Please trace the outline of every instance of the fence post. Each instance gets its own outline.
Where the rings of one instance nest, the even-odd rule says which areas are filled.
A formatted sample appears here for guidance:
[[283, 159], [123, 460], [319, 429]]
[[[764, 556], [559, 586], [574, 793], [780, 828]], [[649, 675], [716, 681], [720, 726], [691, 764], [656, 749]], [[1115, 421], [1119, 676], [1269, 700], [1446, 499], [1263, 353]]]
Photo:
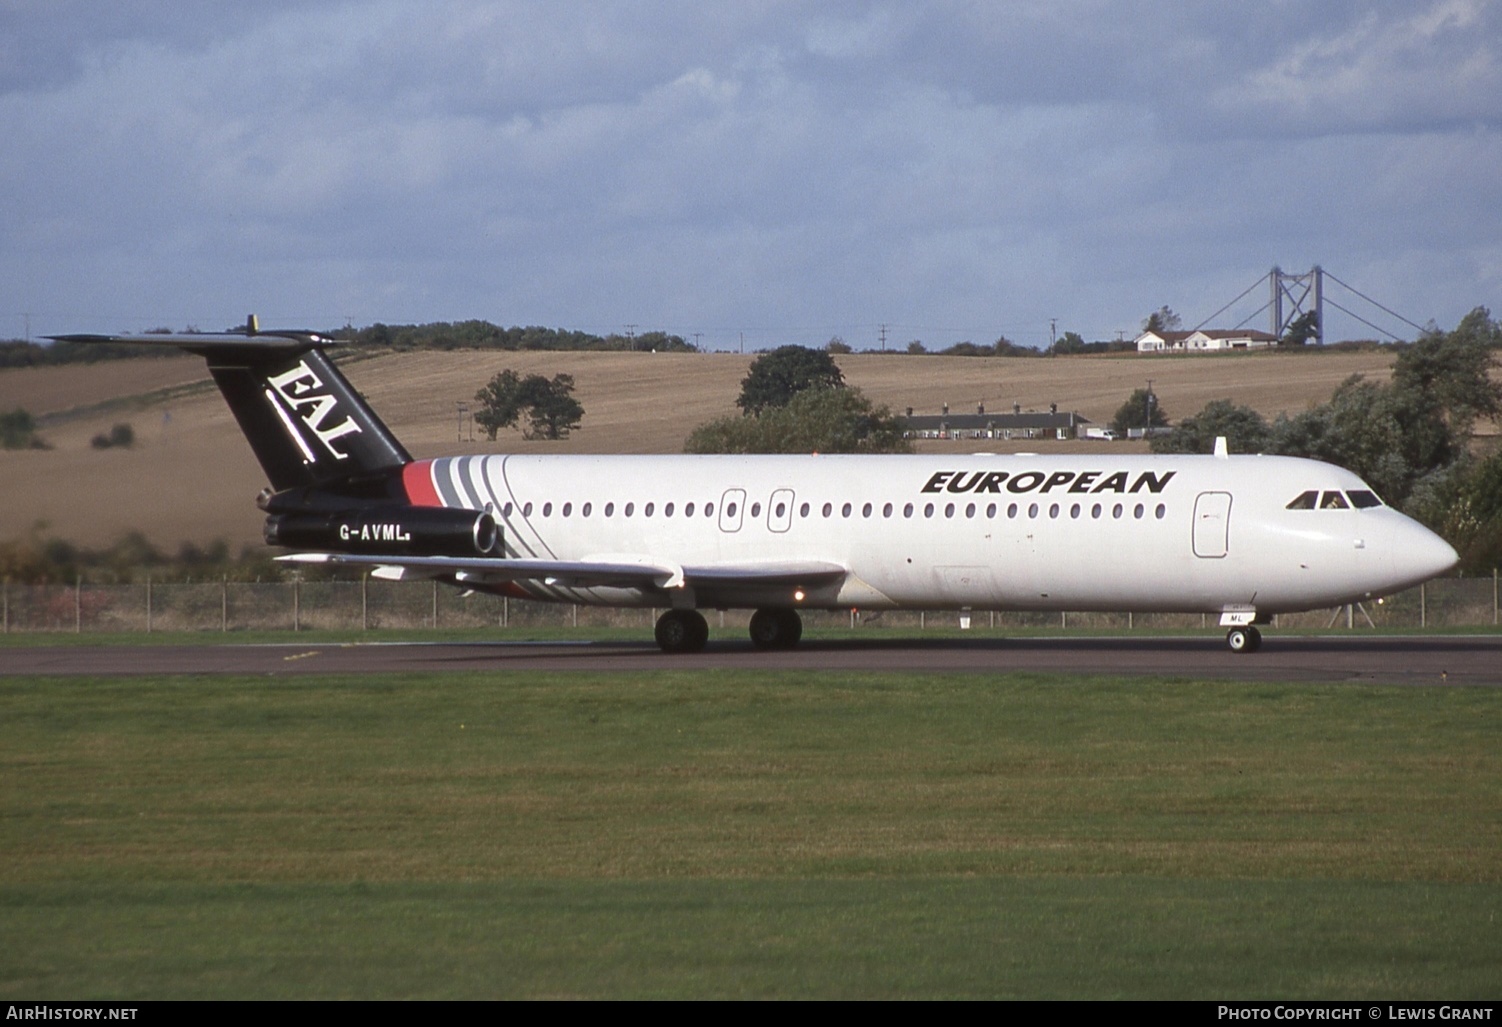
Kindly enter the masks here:
[[3, 583], [3, 611], [4, 633], [9, 634], [9, 616], [8, 593], [9, 579], [7, 578]]
[[503, 596], [502, 615], [502, 622], [501, 626], [504, 628], [509, 627], [509, 596]]
[[81, 575], [76, 577], [75, 590], [75, 634], [81, 633]]
[[300, 631], [300, 578], [294, 576], [293, 581], [293, 610], [294, 632]]
[[1421, 613], [1421, 629], [1427, 629], [1427, 624], [1426, 591], [1425, 584], [1420, 584], [1420, 591]]
[[362, 575], [361, 584], [362, 631], [368, 631], [368, 592], [369, 570]]
[[432, 583], [432, 628], [436, 630], [438, 626], [438, 584], [436, 578]]
[[146, 581], [146, 633], [151, 634], [153, 629], [153, 588], [151, 576], [148, 574]]
[[1497, 626], [1499, 622], [1498, 617], [1498, 568], [1494, 567], [1493, 576], [1493, 625]]
[[222, 575], [221, 584], [221, 633], [227, 633], [228, 613], [227, 582], [227, 575]]

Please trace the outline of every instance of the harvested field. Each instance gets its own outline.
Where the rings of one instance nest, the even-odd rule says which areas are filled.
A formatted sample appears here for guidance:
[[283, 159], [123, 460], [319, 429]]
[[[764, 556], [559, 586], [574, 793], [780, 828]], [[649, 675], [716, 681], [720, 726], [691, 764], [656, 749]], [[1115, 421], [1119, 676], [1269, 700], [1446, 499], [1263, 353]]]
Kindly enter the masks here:
[[[0, 453], [7, 495], [0, 505], [0, 539], [16, 538], [42, 520], [48, 533], [88, 545], [102, 545], [135, 528], [163, 547], [226, 538], [233, 547], [260, 542], [261, 517], [251, 501], [265, 481], [216, 390], [182, 388], [208, 377], [196, 357], [0, 372], [0, 411], [22, 405], [46, 420], [42, 433], [52, 450]], [[414, 454], [423, 457], [469, 452], [640, 453], [677, 452], [693, 426], [730, 413], [751, 357], [736, 354], [486, 353], [467, 351], [385, 354], [351, 363], [347, 374]], [[955, 413], [973, 411], [979, 402], [992, 411], [1046, 409], [1050, 402], [1100, 423], [1108, 420], [1128, 395], [1151, 379], [1165, 409], [1175, 418], [1195, 413], [1208, 401], [1226, 397], [1271, 416], [1321, 402], [1351, 373], [1386, 380], [1392, 357], [1381, 353], [1258, 353], [1191, 357], [1090, 356], [1032, 360], [855, 354], [840, 358], [848, 382], [897, 411], [937, 412], [946, 401]], [[495, 441], [458, 439], [457, 403], [468, 402], [490, 376], [508, 367], [523, 373], [571, 373], [586, 414], [582, 431], [563, 443], [528, 442], [512, 431]], [[924, 451], [1096, 450], [1104, 444], [1123, 452], [1143, 449], [1139, 443], [923, 442]], [[133, 424], [138, 444], [131, 450], [93, 450], [88, 440], [119, 422]]]

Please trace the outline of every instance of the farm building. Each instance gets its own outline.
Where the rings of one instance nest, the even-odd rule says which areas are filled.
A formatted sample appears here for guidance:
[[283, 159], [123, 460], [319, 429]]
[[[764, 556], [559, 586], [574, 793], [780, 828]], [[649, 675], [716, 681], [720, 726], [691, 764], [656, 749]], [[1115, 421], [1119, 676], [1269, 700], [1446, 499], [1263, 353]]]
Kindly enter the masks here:
[[1077, 433], [1091, 422], [1076, 412], [1058, 412], [1056, 405], [1051, 405], [1049, 412], [1022, 411], [1014, 405], [1014, 412], [1007, 414], [988, 413], [981, 404], [975, 414], [952, 414], [946, 409], [938, 415], [915, 415], [910, 407], [905, 416], [905, 437], [916, 439], [1068, 439], [1077, 437]]
[[1138, 351], [1143, 353], [1182, 352], [1194, 353], [1254, 349], [1275, 346], [1278, 341], [1277, 336], [1262, 331], [1246, 329], [1201, 329], [1190, 332], [1176, 331], [1145, 331], [1136, 341]]

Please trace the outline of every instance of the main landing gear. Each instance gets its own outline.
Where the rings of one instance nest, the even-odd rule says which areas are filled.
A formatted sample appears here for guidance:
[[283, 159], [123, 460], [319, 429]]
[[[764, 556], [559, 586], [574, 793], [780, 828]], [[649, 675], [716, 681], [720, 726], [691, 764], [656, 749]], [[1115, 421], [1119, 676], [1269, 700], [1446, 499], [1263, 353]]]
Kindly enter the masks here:
[[802, 619], [795, 610], [783, 608], [758, 609], [751, 618], [749, 628], [751, 641], [757, 648], [766, 650], [791, 649], [797, 645], [802, 633]]
[[1243, 654], [1256, 652], [1260, 647], [1262, 640], [1260, 633], [1255, 626], [1232, 627], [1227, 633], [1226, 640], [1228, 648], [1234, 653]]
[[707, 643], [709, 630], [706, 620], [698, 611], [690, 609], [672, 609], [667, 611], [658, 619], [655, 629], [655, 639], [660, 648], [667, 653], [687, 653], [701, 651]]
[[[709, 631], [705, 618], [698, 611], [689, 609], [672, 609], [663, 613], [656, 622], [655, 639], [661, 650], [671, 654], [700, 652], [707, 643]], [[752, 643], [761, 650], [791, 650], [800, 640], [802, 632], [802, 619], [795, 610], [782, 608], [758, 609], [751, 617], [749, 631]]]

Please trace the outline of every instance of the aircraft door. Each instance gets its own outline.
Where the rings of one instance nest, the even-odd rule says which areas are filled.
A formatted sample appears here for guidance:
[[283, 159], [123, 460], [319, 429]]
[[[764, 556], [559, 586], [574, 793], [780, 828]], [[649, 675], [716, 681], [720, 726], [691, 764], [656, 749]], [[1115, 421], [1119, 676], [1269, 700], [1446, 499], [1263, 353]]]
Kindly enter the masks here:
[[746, 493], [744, 489], [737, 489], [733, 488], [725, 491], [722, 496], [720, 506], [718, 523], [721, 531], [731, 533], [739, 531], [743, 520]]
[[1231, 493], [1223, 492], [1204, 492], [1197, 497], [1194, 512], [1193, 537], [1193, 549], [1196, 556], [1202, 558], [1223, 558], [1228, 554], [1229, 521], [1232, 499]]
[[790, 489], [778, 489], [773, 492], [770, 501], [768, 511], [768, 526], [770, 531], [780, 533], [788, 531], [792, 521], [794, 501], [794, 492]]

